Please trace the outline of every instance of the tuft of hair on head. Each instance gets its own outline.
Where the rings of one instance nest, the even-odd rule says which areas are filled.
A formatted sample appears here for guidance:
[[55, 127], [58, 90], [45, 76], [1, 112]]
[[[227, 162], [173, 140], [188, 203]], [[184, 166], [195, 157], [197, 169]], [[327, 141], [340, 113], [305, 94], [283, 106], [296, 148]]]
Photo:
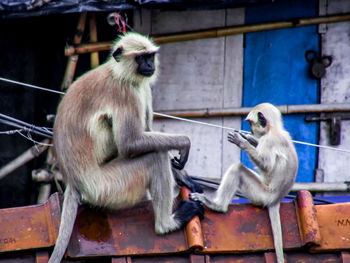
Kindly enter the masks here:
[[122, 48], [122, 52], [123, 56], [128, 56], [140, 54], [145, 53], [154, 53], [158, 52], [159, 48], [149, 37], [140, 34], [135, 32], [127, 32], [120, 36], [120, 38], [116, 40], [112, 48], [112, 52], [113, 52], [119, 48]]
[[279, 129], [283, 128], [282, 116], [280, 110], [276, 107], [273, 105], [269, 103], [263, 103], [256, 105], [250, 112], [246, 118], [247, 121], [251, 121], [254, 123], [258, 123], [259, 121], [259, 116], [264, 118], [266, 122], [265, 125]]

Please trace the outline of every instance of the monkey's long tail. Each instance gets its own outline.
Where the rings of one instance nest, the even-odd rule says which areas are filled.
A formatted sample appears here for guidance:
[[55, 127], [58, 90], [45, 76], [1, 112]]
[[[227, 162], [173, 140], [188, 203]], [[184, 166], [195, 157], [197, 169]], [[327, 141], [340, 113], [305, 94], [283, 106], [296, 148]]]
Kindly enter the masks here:
[[280, 213], [280, 202], [277, 202], [277, 203], [269, 207], [268, 208], [269, 216], [271, 224], [272, 231], [273, 233], [273, 237], [275, 249], [277, 260], [278, 263], [284, 263], [283, 246], [282, 230], [281, 226]]
[[79, 198], [77, 192], [68, 185], [64, 194], [64, 200], [62, 210], [61, 220], [58, 237], [56, 242], [55, 247], [48, 263], [60, 263], [63, 257], [69, 242], [77, 214], [77, 211], [79, 202]]

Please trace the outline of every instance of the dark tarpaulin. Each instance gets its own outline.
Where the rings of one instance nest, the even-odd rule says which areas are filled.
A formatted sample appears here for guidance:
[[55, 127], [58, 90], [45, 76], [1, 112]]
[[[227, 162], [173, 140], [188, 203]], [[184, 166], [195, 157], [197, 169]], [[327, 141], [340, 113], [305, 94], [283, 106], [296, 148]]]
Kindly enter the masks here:
[[140, 7], [172, 9], [209, 9], [246, 6], [251, 4], [271, 2], [275, 0], [0, 0], [0, 18], [13, 18], [39, 16], [55, 14], [76, 13], [90, 11], [90, 12], [109, 11], [133, 9]]

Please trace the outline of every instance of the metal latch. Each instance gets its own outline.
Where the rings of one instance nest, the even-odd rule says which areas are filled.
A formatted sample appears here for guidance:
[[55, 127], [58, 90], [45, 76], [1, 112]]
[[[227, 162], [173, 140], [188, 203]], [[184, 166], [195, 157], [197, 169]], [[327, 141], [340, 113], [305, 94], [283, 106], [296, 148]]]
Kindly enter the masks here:
[[329, 122], [329, 143], [332, 145], [340, 145], [341, 141], [341, 121], [344, 120], [350, 120], [350, 114], [349, 112], [346, 112], [342, 113], [324, 113], [319, 117], [306, 116], [305, 119], [306, 122], [321, 121], [325, 121]]

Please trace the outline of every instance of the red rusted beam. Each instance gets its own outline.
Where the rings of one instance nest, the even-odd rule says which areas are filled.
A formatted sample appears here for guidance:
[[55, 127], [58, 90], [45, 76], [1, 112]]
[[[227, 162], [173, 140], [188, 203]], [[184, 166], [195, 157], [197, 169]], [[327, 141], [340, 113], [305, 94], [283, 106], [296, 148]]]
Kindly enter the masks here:
[[[196, 216], [187, 224], [186, 228], [186, 232], [188, 245], [191, 248], [198, 249], [202, 250], [204, 246], [203, 243], [203, 238], [201, 225], [200, 220], [198, 216]], [[189, 200], [189, 194], [192, 192], [186, 187], [181, 187], [181, 191], [180, 194], [181, 198], [185, 200]]]
[[151, 255], [156, 255], [183, 252], [189, 249], [184, 231], [180, 230], [166, 235], [156, 235], [154, 228], [154, 217], [151, 202], [145, 201], [132, 208], [118, 211], [109, 211], [93, 210], [83, 206], [79, 209], [69, 246], [67, 252], [68, 256], [74, 258], [85, 257], [108, 256]]
[[342, 251], [341, 254], [342, 263], [350, 263], [350, 253], [348, 252]]
[[276, 254], [272, 252], [266, 252], [265, 254], [264, 252], [264, 257], [265, 263], [277, 263], [276, 256]]
[[58, 194], [53, 194], [45, 204], [31, 206], [3, 209], [0, 210], [0, 225], [4, 227], [0, 227], [0, 252], [49, 247], [54, 245], [56, 241], [58, 231], [60, 214], [60, 204]]
[[[152, 259], [168, 257], [168, 262], [182, 262], [180, 258], [196, 261], [205, 259], [205, 262], [231, 262], [229, 260], [239, 260], [249, 263], [268, 261], [274, 250], [270, 223], [266, 209], [255, 207], [249, 204], [231, 204], [227, 213], [217, 213], [206, 210], [204, 219], [198, 225], [202, 232], [203, 251], [195, 250], [197, 242], [190, 241], [193, 235], [191, 231], [181, 230], [161, 236], [156, 234], [154, 230], [154, 218], [151, 202], [145, 201], [132, 208], [118, 211], [95, 210], [81, 205], [75, 224], [67, 255], [73, 259], [82, 258], [111, 257], [112, 262], [134, 262], [133, 256], [148, 258], [145, 262], [152, 262]], [[281, 214], [283, 237], [286, 259], [291, 262], [313, 258], [317, 262], [348, 262], [350, 258], [347, 252], [350, 248], [350, 203], [346, 203], [326, 205], [314, 205], [310, 194], [305, 191], [300, 191], [295, 202], [285, 202], [281, 204]], [[35, 254], [36, 261], [41, 262], [47, 260], [47, 252], [41, 249], [52, 247], [56, 240], [58, 231], [60, 214], [60, 201], [56, 193], [45, 204], [32, 206], [4, 209], [0, 209], [0, 222], [4, 227], [0, 228], [0, 252], [4, 252], [34, 249], [40, 249], [45, 254]], [[10, 256], [8, 253], [0, 256], [0, 261]], [[187, 196], [185, 188], [183, 195]], [[300, 249], [304, 252], [296, 252]]]
[[311, 251], [315, 252], [349, 250], [350, 248], [350, 203], [340, 203], [336, 204], [320, 205], [315, 206], [317, 215], [317, 219], [319, 226], [321, 239], [320, 246], [312, 247]]
[[304, 243], [310, 245], [319, 245], [321, 241], [321, 235], [319, 226], [318, 221], [316, 209], [313, 203], [313, 200], [310, 192], [304, 190], [299, 192], [296, 199], [296, 203], [297, 215], [301, 237]]
[[[259, 207], [255, 207], [250, 204], [234, 204], [230, 205], [227, 213], [218, 213], [207, 210], [205, 212], [205, 218], [201, 222], [204, 241], [204, 249], [202, 253], [247, 253], [272, 250], [274, 249], [273, 240], [270, 223], [267, 210]], [[294, 249], [299, 248], [305, 244], [300, 236], [296, 214], [295, 204], [292, 202], [283, 202], [280, 210], [281, 216], [284, 246], [285, 249]]]
[[35, 263], [47, 263], [49, 260], [49, 253], [46, 251], [38, 251], [37, 253], [36, 251]]

